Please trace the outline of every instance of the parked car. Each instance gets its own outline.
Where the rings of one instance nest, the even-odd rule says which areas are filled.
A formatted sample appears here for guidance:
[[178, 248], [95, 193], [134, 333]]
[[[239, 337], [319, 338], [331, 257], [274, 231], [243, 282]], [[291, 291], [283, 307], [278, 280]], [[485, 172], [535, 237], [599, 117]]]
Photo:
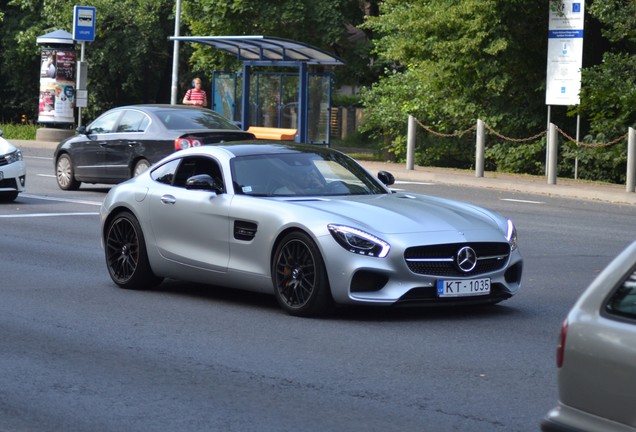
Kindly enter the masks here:
[[636, 431], [636, 333], [636, 241], [621, 253], [604, 269], [584, 292], [570, 311], [562, 326], [557, 351], [558, 385], [559, 399], [556, 407], [549, 412], [540, 424], [543, 432], [586, 431], [621, 432]]
[[77, 190], [83, 182], [113, 184], [122, 182], [144, 171], [152, 164], [174, 151], [190, 147], [226, 141], [253, 139], [255, 135], [241, 130], [233, 123], [215, 112], [205, 108], [175, 105], [131, 105], [117, 108], [107, 111], [87, 126], [79, 126], [76, 135], [59, 143], [54, 154], [55, 173], [58, 185], [62, 190]]
[[20, 192], [25, 191], [26, 181], [26, 165], [23, 159], [22, 152], [3, 137], [3, 133], [0, 129], [0, 202], [10, 202], [15, 200]]
[[336, 305], [431, 305], [494, 304], [513, 296], [520, 288], [522, 261], [513, 222], [499, 215], [470, 204], [405, 192], [393, 193], [387, 186], [393, 184], [393, 175], [381, 171], [376, 179], [354, 160], [335, 150], [321, 147], [252, 142], [190, 148], [170, 155], [149, 170], [109, 191], [101, 208], [102, 238], [109, 275], [119, 287], [138, 289], [153, 287], [166, 278], [273, 293], [281, 307], [292, 315], [308, 316], [326, 314]]

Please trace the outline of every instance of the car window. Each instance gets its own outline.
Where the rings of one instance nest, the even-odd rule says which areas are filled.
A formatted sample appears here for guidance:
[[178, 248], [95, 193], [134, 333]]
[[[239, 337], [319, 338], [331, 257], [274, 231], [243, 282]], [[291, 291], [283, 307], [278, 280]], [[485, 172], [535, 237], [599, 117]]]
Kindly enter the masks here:
[[169, 162], [159, 166], [152, 171], [150, 175], [152, 179], [163, 184], [172, 185], [175, 175], [175, 173], [180, 163], [180, 159], [176, 159]]
[[88, 130], [89, 133], [101, 134], [113, 132], [117, 120], [121, 114], [121, 111], [117, 111], [111, 112], [105, 114], [101, 116], [89, 125]]
[[231, 122], [220, 115], [210, 110], [164, 109], [165, 110], [156, 111], [156, 115], [167, 129], [174, 130], [210, 129], [239, 130], [239, 128]]
[[606, 307], [606, 311], [611, 314], [632, 319], [636, 319], [636, 272], [634, 270], [613, 294], [610, 298]]
[[117, 132], [144, 132], [148, 125], [149, 125], [150, 121], [147, 115], [139, 111], [133, 110], [126, 110], [121, 118], [117, 127]]
[[342, 195], [360, 195], [386, 193], [366, 172], [349, 162], [346, 158], [328, 153], [301, 152], [239, 157], [232, 159], [231, 164], [235, 191], [240, 194], [259, 196], [289, 196], [296, 195], [319, 196]]
[[213, 158], [202, 156], [191, 156], [173, 160], [157, 167], [150, 174], [152, 179], [158, 182], [177, 187], [185, 188], [186, 183], [189, 178], [195, 175], [204, 174], [210, 175], [217, 184], [224, 189], [223, 184], [223, 177], [218, 163]]

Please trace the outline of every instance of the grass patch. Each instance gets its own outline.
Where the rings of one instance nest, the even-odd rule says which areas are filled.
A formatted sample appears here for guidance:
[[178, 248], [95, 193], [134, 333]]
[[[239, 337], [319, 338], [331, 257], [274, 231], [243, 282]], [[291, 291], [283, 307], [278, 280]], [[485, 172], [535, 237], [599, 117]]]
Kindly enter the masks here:
[[14, 124], [0, 124], [0, 128], [3, 132], [3, 136], [5, 139], [26, 140], [35, 140], [38, 127], [33, 124], [22, 124], [18, 125]]

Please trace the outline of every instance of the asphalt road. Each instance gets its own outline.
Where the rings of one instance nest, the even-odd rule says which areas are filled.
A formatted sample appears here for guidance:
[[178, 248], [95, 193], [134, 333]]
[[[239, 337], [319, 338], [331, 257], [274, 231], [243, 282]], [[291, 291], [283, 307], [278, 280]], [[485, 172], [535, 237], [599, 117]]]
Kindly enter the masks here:
[[496, 210], [515, 220], [525, 261], [522, 292], [498, 306], [466, 309], [345, 309], [326, 319], [300, 319], [283, 314], [272, 297], [168, 280], [155, 291], [141, 292], [118, 290], [108, 277], [99, 238], [97, 212], [108, 187], [84, 187], [76, 192], [62, 192], [55, 184], [50, 150], [24, 149], [28, 166], [28, 191], [11, 204], [0, 204], [0, 252], [3, 264], [0, 279], [0, 431], [428, 431], [537, 431], [540, 419], [556, 401], [555, 347], [561, 320], [582, 290], [612, 257], [633, 240], [636, 224], [633, 206], [435, 184], [399, 183], [395, 187], [470, 201]]

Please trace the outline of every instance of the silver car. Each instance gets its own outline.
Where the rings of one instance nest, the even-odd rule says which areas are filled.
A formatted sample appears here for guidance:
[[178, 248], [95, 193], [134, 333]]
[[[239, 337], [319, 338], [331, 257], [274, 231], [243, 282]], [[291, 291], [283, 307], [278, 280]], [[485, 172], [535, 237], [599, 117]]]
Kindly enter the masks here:
[[26, 181], [26, 165], [23, 159], [22, 152], [8, 141], [2, 137], [3, 133], [0, 129], [0, 202], [10, 202], [15, 200], [20, 192], [25, 191]]
[[122, 288], [149, 288], [168, 278], [246, 289], [274, 294], [282, 308], [292, 315], [309, 316], [327, 313], [336, 305], [429, 305], [494, 304], [513, 296], [520, 288], [522, 262], [512, 221], [475, 205], [409, 193], [393, 193], [387, 186], [393, 183], [393, 176], [381, 171], [376, 179], [361, 166], [343, 153], [322, 147], [249, 142], [192, 148], [171, 154], [140, 175], [111, 189], [101, 207], [102, 236], [108, 271], [114, 282]]
[[619, 432], [636, 431], [636, 331], [636, 241], [629, 246], [604, 269], [580, 297], [567, 316], [562, 326], [557, 352], [559, 400], [557, 406], [548, 413], [541, 423], [543, 432], [588, 431]]

